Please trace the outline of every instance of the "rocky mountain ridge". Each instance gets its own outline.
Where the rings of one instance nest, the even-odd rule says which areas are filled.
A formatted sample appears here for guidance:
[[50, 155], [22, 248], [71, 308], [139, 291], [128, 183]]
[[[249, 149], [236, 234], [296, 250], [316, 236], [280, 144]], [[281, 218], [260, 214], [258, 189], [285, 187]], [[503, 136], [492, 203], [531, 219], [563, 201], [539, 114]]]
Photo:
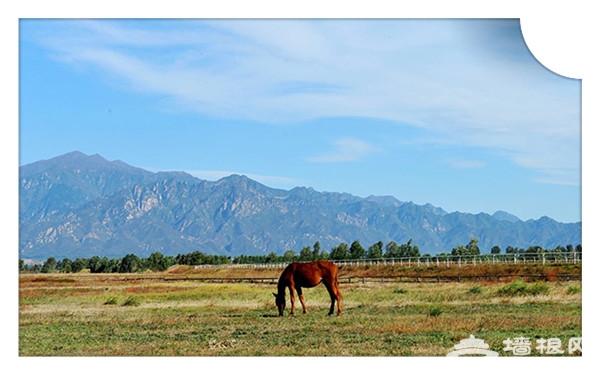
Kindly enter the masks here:
[[522, 221], [515, 216], [501, 211], [494, 214], [449, 213], [430, 204], [422, 205], [400, 201], [393, 197], [358, 197], [345, 193], [319, 192], [311, 188], [299, 187], [289, 190], [270, 188], [244, 176], [234, 175], [215, 181], [201, 180], [183, 172], [152, 172], [117, 161], [108, 161], [100, 156], [74, 152], [27, 165], [20, 167], [19, 257], [24, 258], [44, 259], [50, 256], [75, 258], [94, 256], [120, 257], [131, 252], [144, 257], [158, 250], [167, 256], [197, 251], [225, 255], [281, 253], [289, 249], [297, 251], [318, 241], [327, 250], [341, 242], [349, 243], [358, 239], [365, 248], [378, 241], [405, 243], [410, 239], [425, 253], [450, 252], [452, 248], [469, 242], [470, 238], [478, 237], [481, 252], [489, 252], [492, 246], [527, 247], [537, 245], [547, 248], [581, 243], [581, 223], [559, 223], [545, 216], [537, 220]]

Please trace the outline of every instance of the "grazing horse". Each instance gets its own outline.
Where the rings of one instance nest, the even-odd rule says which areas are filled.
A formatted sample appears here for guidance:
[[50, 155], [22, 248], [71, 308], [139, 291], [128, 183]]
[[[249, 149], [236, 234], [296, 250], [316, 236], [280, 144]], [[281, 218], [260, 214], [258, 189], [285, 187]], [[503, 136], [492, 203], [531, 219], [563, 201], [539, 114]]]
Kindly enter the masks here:
[[297, 291], [303, 309], [303, 313], [307, 313], [304, 299], [301, 287], [311, 288], [316, 286], [322, 281], [330, 295], [331, 301], [331, 305], [328, 315], [332, 315], [334, 310], [334, 306], [336, 299], [338, 308], [337, 316], [341, 315], [341, 300], [342, 296], [339, 288], [338, 277], [338, 268], [335, 264], [328, 261], [321, 260], [310, 262], [295, 262], [291, 263], [285, 268], [280, 277], [277, 285], [278, 293], [274, 294], [279, 313], [279, 316], [283, 316], [286, 304], [285, 299], [285, 289], [289, 288], [290, 292], [291, 310], [290, 316], [295, 312], [294, 302], [295, 302], [294, 290]]

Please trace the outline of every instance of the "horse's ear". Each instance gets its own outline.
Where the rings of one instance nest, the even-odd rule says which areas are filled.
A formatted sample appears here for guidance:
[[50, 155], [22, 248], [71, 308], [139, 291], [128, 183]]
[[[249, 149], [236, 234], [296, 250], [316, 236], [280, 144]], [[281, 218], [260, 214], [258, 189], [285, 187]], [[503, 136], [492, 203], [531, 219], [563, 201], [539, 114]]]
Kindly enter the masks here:
[[275, 293], [273, 293], [273, 297], [274, 295], [277, 299], [277, 294]]

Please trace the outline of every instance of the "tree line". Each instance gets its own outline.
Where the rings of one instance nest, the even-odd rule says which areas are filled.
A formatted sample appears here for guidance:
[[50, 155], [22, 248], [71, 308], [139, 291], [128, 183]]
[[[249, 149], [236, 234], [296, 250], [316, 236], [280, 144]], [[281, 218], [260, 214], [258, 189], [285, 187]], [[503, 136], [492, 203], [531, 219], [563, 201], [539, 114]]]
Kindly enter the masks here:
[[[306, 246], [301, 249], [298, 254], [293, 250], [286, 250], [281, 256], [272, 251], [266, 255], [241, 255], [233, 257], [224, 255], [216, 255], [206, 254], [199, 251], [173, 256], [166, 256], [159, 252], [155, 252], [146, 258], [141, 258], [134, 254], [128, 254], [121, 258], [111, 258], [95, 256], [88, 258], [78, 258], [74, 260], [67, 258], [60, 260], [50, 257], [42, 264], [27, 265], [23, 260], [19, 258], [19, 271], [49, 273], [55, 272], [72, 273], [88, 270], [92, 273], [128, 273], [148, 271], [163, 271], [174, 265], [196, 265], [285, 263], [295, 261], [328, 260], [342, 260], [381, 259], [425, 257], [432, 258], [429, 254], [421, 255], [419, 247], [413, 244], [411, 238], [407, 243], [402, 244], [392, 241], [384, 245], [383, 241], [378, 241], [365, 249], [358, 240], [354, 241], [349, 245], [343, 242], [334, 247], [328, 252], [322, 248], [319, 241], [315, 242], [313, 246]], [[581, 245], [576, 245], [557, 246], [553, 249], [544, 249], [539, 246], [532, 246], [526, 249], [509, 246], [505, 249], [505, 254], [517, 256], [532, 254], [562, 255], [576, 252], [581, 254], [582, 249]], [[440, 253], [434, 257], [481, 255], [477, 238], [471, 238], [468, 244], [457, 246], [449, 253]], [[498, 246], [493, 246], [489, 254], [501, 254], [502, 249]]]

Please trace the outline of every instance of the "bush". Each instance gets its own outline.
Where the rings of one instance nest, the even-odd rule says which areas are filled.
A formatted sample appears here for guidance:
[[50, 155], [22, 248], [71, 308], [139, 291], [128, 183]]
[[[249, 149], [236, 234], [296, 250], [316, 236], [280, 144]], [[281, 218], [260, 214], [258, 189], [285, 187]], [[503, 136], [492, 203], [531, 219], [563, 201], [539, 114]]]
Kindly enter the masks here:
[[527, 285], [521, 280], [517, 280], [505, 285], [498, 289], [498, 295], [509, 296], [525, 295], [527, 289]]
[[543, 294], [547, 295], [549, 292], [549, 287], [546, 283], [542, 282], [537, 282], [529, 286], [525, 282], [518, 280], [510, 283], [498, 289], [498, 294], [504, 296], [517, 296], [534, 295], [532, 296]]
[[549, 287], [546, 283], [540, 282], [536, 282], [527, 289], [528, 293], [532, 295], [536, 295], [541, 294], [545, 295], [549, 294]]

